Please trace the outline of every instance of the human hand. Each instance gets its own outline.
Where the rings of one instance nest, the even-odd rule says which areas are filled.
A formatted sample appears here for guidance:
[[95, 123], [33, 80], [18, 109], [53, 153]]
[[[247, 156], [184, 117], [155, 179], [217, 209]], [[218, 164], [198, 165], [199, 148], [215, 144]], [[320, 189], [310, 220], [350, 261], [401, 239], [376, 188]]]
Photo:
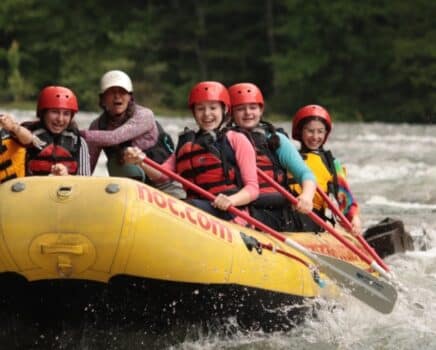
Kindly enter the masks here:
[[33, 135], [32, 139], [32, 143], [34, 147], [40, 149], [38, 150], [42, 150], [43, 146], [45, 146], [47, 144], [46, 142], [41, 140], [38, 136], [34, 135]]
[[20, 126], [19, 125], [15, 120], [13, 116], [8, 114], [0, 114], [0, 126], [4, 128], [5, 130], [10, 131], [15, 133]]
[[351, 221], [352, 227], [352, 233], [357, 236], [362, 234], [362, 226], [361, 221], [359, 215], [354, 215], [354, 216]]
[[215, 199], [211, 204], [211, 205], [217, 209], [225, 211], [227, 211], [229, 207], [233, 205], [233, 204], [230, 198], [227, 196], [223, 194], [218, 194]]
[[296, 210], [304, 214], [307, 214], [312, 211], [313, 207], [313, 204], [312, 197], [307, 195], [303, 192], [295, 199], [297, 199], [297, 203], [295, 206]]
[[68, 175], [68, 169], [65, 165], [60, 163], [55, 163], [51, 168], [51, 174], [57, 176], [64, 176]]
[[123, 159], [125, 163], [132, 164], [140, 164], [146, 156], [144, 152], [140, 149], [137, 147], [127, 147], [124, 151], [123, 155]]

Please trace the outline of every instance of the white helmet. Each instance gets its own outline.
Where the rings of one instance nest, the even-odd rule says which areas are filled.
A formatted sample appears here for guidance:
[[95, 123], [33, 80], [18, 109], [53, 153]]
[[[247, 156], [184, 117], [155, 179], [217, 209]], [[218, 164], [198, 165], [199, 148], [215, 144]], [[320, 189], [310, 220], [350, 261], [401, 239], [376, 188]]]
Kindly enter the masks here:
[[125, 89], [128, 93], [132, 93], [133, 91], [132, 81], [127, 74], [119, 70], [112, 70], [107, 72], [102, 76], [101, 81], [101, 93], [104, 93], [108, 89], [115, 86]]

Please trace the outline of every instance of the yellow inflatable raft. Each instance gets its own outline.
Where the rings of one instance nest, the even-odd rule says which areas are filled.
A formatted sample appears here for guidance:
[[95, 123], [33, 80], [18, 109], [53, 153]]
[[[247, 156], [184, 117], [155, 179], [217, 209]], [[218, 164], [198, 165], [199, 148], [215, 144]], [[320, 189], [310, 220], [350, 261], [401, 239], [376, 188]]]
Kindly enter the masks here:
[[[0, 273], [21, 275], [29, 282], [63, 280], [106, 282], [118, 279], [133, 278], [148, 294], [153, 287], [153, 303], [163, 310], [170, 302], [182, 303], [181, 294], [190, 295], [185, 305], [192, 314], [192, 299], [199, 298], [202, 309], [209, 305], [212, 310], [223, 309], [230, 311], [250, 309], [247, 318], [251, 319], [261, 311], [285, 305], [300, 304], [321, 294], [333, 295], [338, 290], [331, 285], [321, 290], [312, 270], [308, 268], [313, 262], [307, 256], [266, 234], [217, 219], [200, 210], [144, 184], [125, 178], [103, 177], [29, 177], [12, 180], [0, 186]], [[287, 235], [311, 251], [331, 256], [363, 269], [369, 269], [366, 264], [328, 234], [294, 233]], [[213, 291], [215, 302], [208, 299]], [[202, 310], [202, 317], [211, 310]]]

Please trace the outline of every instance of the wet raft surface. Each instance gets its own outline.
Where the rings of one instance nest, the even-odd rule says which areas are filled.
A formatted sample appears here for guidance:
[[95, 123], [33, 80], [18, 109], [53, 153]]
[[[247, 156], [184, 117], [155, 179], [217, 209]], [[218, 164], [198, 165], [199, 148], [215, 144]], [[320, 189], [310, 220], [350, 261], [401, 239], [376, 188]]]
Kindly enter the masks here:
[[86, 344], [86, 349], [126, 347], [125, 340], [129, 341], [129, 346], [138, 346], [164, 335], [163, 342], [177, 342], [184, 338], [190, 329], [230, 333], [234, 331], [261, 329], [266, 331], [287, 330], [313, 312], [311, 306], [304, 305], [302, 299], [279, 293], [263, 290], [231, 285], [206, 286], [208, 285], [171, 283], [164, 281], [117, 277], [108, 284], [71, 280], [42, 281], [30, 283], [14, 275], [2, 275], [2, 290], [0, 302], [0, 342], [5, 349], [81, 348]]

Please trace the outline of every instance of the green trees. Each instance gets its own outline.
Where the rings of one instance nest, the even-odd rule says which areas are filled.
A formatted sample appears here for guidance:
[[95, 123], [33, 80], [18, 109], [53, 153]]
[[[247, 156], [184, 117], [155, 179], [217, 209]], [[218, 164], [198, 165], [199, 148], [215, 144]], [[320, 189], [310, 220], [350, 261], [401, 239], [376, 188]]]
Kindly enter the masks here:
[[31, 89], [29, 85], [25, 82], [21, 74], [20, 69], [20, 57], [19, 46], [18, 42], [14, 40], [11, 44], [11, 46], [7, 52], [6, 56], [9, 68], [9, 71], [7, 75], [7, 80], [9, 91], [14, 101], [21, 101], [27, 97], [31, 94]]
[[435, 82], [436, 74], [436, 30], [433, 25], [436, 3], [424, 0], [391, 2], [386, 0], [361, 2], [345, 0], [325, 1], [280, 0], [248, 1], [140, 0], [115, 3], [98, 0], [87, 2], [47, 0], [1, 0], [0, 5], [0, 102], [15, 99], [35, 99], [40, 87], [49, 84], [65, 84], [77, 92], [81, 109], [97, 110], [98, 79], [105, 70], [117, 68], [124, 70], [133, 77], [136, 99], [153, 107], [185, 109], [188, 90], [198, 80], [219, 80], [228, 85], [242, 81], [250, 81], [259, 85], [265, 94], [268, 111], [289, 116], [305, 103], [319, 103], [329, 108], [337, 118], [348, 120], [382, 120], [394, 122], [436, 122]]

